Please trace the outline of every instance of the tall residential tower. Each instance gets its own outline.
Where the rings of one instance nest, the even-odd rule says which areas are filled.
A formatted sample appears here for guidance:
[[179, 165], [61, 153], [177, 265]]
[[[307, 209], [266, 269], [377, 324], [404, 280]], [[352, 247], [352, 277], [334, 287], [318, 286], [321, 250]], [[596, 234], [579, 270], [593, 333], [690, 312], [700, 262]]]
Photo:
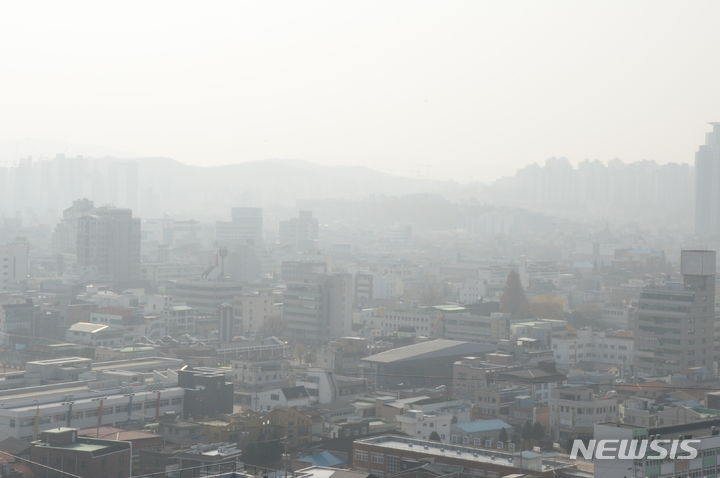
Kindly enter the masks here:
[[707, 237], [720, 237], [720, 122], [711, 123], [713, 130], [707, 133], [705, 144], [700, 146], [695, 156], [695, 231], [698, 236]]
[[130, 209], [107, 207], [95, 208], [90, 214], [78, 218], [77, 228], [77, 261], [85, 280], [106, 281], [116, 284], [127, 284], [140, 279], [140, 268], [141, 228], [140, 219], [134, 218]]
[[693, 368], [700, 368], [712, 372], [714, 368], [715, 283], [716, 261], [716, 251], [698, 250], [683, 250], [681, 254], [681, 264], [682, 282], [646, 287], [640, 294], [637, 314], [634, 321], [635, 345], [634, 372], [642, 376], [664, 376]]

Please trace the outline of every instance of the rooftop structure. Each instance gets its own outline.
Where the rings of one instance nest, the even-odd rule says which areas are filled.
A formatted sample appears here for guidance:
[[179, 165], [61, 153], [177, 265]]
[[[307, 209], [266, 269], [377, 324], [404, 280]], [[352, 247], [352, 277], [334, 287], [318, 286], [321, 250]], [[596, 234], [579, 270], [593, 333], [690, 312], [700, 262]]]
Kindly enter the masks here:
[[454, 465], [461, 465], [478, 473], [487, 475], [504, 476], [525, 470], [534, 472], [543, 477], [552, 477], [560, 470], [574, 468], [567, 456], [556, 454], [546, 454], [527, 452], [512, 453], [499, 450], [489, 450], [457, 445], [451, 445], [430, 441], [416, 440], [411, 438], [394, 436], [381, 436], [354, 441], [353, 447], [353, 465], [354, 469], [383, 473], [390, 473], [401, 471], [395, 469], [401, 459], [416, 458], [432, 458], [435, 463]]

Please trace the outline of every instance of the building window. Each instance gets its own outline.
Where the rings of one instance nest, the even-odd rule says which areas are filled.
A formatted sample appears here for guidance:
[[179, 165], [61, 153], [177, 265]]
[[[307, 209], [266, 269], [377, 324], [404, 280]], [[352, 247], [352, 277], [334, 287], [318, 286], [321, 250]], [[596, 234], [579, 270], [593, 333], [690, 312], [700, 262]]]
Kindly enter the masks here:
[[390, 455], [388, 455], [387, 458], [387, 469], [388, 473], [396, 473], [400, 471], [401, 462], [399, 457]]

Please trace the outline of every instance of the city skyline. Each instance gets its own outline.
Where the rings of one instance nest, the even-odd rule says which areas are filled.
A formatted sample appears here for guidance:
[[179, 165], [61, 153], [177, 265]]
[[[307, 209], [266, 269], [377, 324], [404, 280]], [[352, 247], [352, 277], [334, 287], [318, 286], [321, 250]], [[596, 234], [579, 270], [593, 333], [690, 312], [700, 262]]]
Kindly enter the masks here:
[[524, 478], [720, 478], [720, 121], [715, 36], [720, 1], [432, 0], [274, 0], [111, 2], [40, 0], [0, 6], [0, 403], [0, 478]]

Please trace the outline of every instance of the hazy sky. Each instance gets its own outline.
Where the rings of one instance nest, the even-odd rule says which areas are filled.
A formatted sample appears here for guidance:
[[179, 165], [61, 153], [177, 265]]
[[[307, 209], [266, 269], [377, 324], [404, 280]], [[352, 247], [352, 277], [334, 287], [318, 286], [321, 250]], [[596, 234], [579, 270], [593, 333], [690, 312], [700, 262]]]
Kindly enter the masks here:
[[196, 2], [162, 1], [83, 2], [53, 1], [4, 2], [0, 8], [0, 143], [10, 144], [28, 138], [101, 146], [109, 150], [172, 157], [184, 162], [207, 165], [273, 158], [303, 159], [338, 165], [358, 164], [407, 175], [459, 179], [491, 179], [550, 156], [563, 155], [575, 161], [587, 158], [690, 162], [710, 120], [720, 121], [720, 53], [718, 34], [719, 1], [495, 1], [409, 0]]

